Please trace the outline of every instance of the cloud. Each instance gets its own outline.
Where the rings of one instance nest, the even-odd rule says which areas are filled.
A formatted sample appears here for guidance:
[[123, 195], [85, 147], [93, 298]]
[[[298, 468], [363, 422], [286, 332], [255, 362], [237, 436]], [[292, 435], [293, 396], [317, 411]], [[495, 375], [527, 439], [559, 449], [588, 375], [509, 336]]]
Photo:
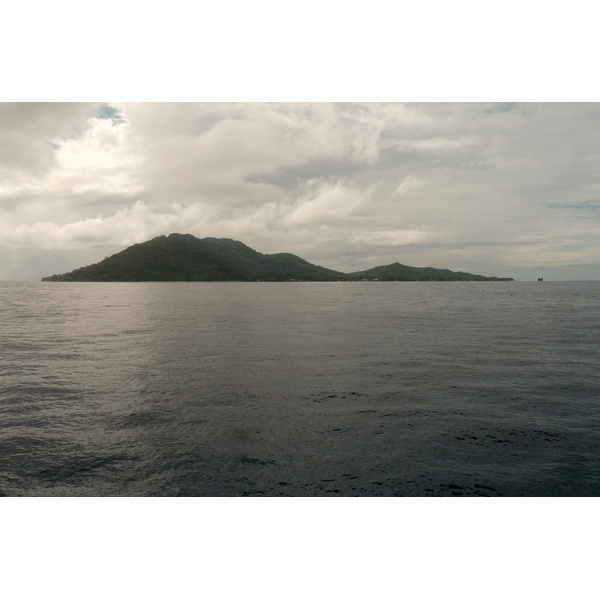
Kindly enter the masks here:
[[397, 195], [403, 196], [409, 194], [417, 189], [422, 186], [424, 182], [416, 176], [410, 176], [404, 177], [397, 187], [395, 193]]
[[378, 246], [393, 247], [411, 244], [427, 239], [429, 237], [427, 232], [423, 231], [394, 229], [395, 230], [381, 230], [364, 234], [357, 234], [351, 239], [354, 243]]
[[[600, 262], [599, 175], [596, 133], [600, 124], [600, 109], [598, 104], [358, 103], [99, 103], [91, 104], [0, 104], [0, 247], [11, 248], [10, 261], [16, 261], [15, 252], [47, 251], [62, 261], [118, 248], [174, 231], [239, 239], [262, 251], [291, 251], [317, 263], [348, 271], [357, 270], [374, 260], [492, 272], [501, 267], [505, 274], [543, 264], [596, 264]], [[55, 273], [67, 270], [56, 264]]]
[[452, 152], [460, 149], [479, 145], [480, 141], [474, 136], [465, 136], [461, 137], [448, 138], [444, 137], [437, 137], [425, 139], [407, 140], [395, 143], [392, 147], [399, 151], [404, 152], [442, 153]]
[[71, 136], [76, 136], [81, 128], [86, 126], [87, 116], [96, 109], [97, 105], [93, 104], [57, 103], [52, 104], [38, 103], [1, 103], [0, 108], [0, 182], [23, 182], [27, 178], [40, 176], [49, 169], [56, 166], [56, 155], [55, 151], [57, 140], [66, 139]]
[[216, 213], [209, 207], [198, 205], [187, 207], [175, 203], [159, 211], [154, 210], [142, 201], [137, 201], [132, 207], [119, 210], [106, 218], [99, 216], [61, 225], [46, 220], [14, 227], [0, 227], [0, 236], [6, 245], [12, 247], [36, 247], [44, 249], [70, 249], [74, 250], [96, 246], [101, 247], [119, 245], [123, 246], [144, 241], [162, 233], [189, 229], [200, 219], [211, 220]]
[[367, 205], [373, 190], [360, 190], [350, 185], [346, 184], [343, 180], [325, 181], [321, 179], [313, 179], [299, 182], [299, 194], [287, 211], [283, 211], [282, 223], [289, 227], [304, 226], [312, 227], [325, 223], [335, 223], [350, 218], [358, 209]]
[[274, 199], [281, 193], [268, 179], [311, 162], [333, 161], [368, 164], [377, 158], [378, 150], [377, 142], [382, 122], [371, 110], [358, 110], [354, 107], [337, 107], [327, 104], [230, 104], [186, 105], [177, 110], [159, 105], [122, 105], [123, 118], [136, 129], [137, 143], [145, 157], [144, 176], [156, 197], [168, 200], [186, 201], [197, 200], [227, 203], [243, 203], [249, 201]]

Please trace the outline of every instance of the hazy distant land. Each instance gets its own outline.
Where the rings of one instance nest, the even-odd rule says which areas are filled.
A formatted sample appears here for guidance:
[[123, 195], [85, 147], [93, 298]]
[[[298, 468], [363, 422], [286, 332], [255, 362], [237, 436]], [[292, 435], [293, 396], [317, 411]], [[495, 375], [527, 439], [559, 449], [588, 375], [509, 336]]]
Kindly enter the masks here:
[[351, 273], [344, 273], [313, 264], [291, 253], [263, 254], [236, 240], [211, 238], [199, 239], [189, 234], [174, 233], [167, 236], [159, 236], [145, 242], [136, 244], [97, 263], [74, 270], [68, 273], [44, 277], [41, 281], [120, 281], [124, 282], [141, 281], [349, 281], [363, 280], [394, 281], [512, 281], [513, 278], [476, 275], [464, 272], [455, 272], [445, 269], [411, 267], [396, 263]]

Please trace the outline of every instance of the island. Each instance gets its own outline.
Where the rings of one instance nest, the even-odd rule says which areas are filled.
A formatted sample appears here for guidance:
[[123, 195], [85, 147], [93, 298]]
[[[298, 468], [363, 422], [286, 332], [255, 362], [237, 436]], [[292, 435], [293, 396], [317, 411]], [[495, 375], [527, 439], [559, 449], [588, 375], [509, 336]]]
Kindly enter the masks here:
[[491, 277], [428, 267], [424, 268], [412, 267], [397, 263], [352, 273], [344, 273], [313, 264], [293, 254], [287, 253], [263, 254], [238, 241], [230, 239], [206, 238], [200, 239], [190, 234], [173, 233], [167, 236], [158, 236], [148, 241], [133, 245], [97, 263], [76, 269], [68, 273], [44, 277], [41, 281], [64, 282], [124, 282], [147, 281], [261, 281], [265, 282], [288, 281], [513, 281], [508, 277]]

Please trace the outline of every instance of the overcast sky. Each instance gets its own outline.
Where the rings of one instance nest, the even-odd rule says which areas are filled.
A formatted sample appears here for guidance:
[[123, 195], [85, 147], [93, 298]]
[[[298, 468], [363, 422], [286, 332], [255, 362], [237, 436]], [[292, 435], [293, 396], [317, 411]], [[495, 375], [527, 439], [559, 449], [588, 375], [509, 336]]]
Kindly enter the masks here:
[[347, 272], [395, 262], [525, 279], [600, 279], [600, 104], [570, 103], [373, 104], [159, 103], [120, 104], [114, 103], [0, 103], [0, 280], [34, 280], [96, 262], [132, 244], [173, 232], [237, 239], [264, 253], [291, 252], [317, 264]]

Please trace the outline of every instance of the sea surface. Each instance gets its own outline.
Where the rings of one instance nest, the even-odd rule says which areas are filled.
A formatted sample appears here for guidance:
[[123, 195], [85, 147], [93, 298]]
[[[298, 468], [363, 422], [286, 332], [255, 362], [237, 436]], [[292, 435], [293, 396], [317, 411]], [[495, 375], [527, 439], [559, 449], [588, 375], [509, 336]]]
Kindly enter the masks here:
[[507, 282], [163, 283], [0, 283], [0, 496], [596, 496], [600, 494], [600, 282]]

